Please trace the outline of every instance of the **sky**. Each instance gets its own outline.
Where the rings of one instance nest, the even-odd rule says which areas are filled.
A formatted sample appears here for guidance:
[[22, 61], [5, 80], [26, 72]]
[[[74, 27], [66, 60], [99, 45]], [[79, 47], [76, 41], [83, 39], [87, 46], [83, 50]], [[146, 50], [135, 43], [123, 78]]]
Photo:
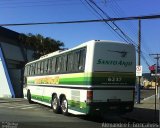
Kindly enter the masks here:
[[[45, 22], [70, 21], [100, 19], [101, 17], [96, 13], [93, 10], [86, 2], [87, 0], [0, 0], [0, 24], [28, 23]], [[108, 25], [103, 22], [95, 23], [71, 24], [60, 24], [28, 26], [15, 26], [5, 27], [20, 33], [25, 33], [40, 34], [46, 37], [50, 37], [60, 41], [64, 42], [66, 48], [71, 48], [90, 40], [110, 40], [115, 41], [126, 42], [115, 33]], [[109, 17], [127, 17], [134, 16], [155, 15], [160, 14], [160, 0], [93, 0]], [[145, 59], [141, 58], [141, 63], [143, 67], [143, 73], [149, 72], [147, 62], [150, 66], [157, 62], [153, 58], [153, 56], [149, 56], [149, 54], [154, 53], [160, 53], [160, 35], [159, 37], [160, 29], [160, 19], [150, 20], [141, 20], [141, 41], [142, 53]], [[138, 23], [137, 19], [132, 21], [115, 21], [115, 24], [123, 30], [134, 42], [137, 46], [138, 38]], [[102, 13], [101, 14], [105, 19], [106, 17]]]

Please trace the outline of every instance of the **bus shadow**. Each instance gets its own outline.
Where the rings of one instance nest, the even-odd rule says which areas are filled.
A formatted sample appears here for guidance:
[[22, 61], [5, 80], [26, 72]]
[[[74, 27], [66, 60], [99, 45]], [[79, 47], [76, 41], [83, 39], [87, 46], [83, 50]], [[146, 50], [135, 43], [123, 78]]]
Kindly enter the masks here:
[[112, 123], [129, 123], [127, 122], [134, 123], [153, 123], [158, 124], [159, 122], [159, 111], [157, 110], [155, 114], [155, 110], [151, 109], [139, 108], [133, 108], [135, 109], [131, 112], [121, 115], [113, 115], [109, 113], [108, 115], [106, 114], [102, 116], [80, 116], [70, 115], [70, 116], [79, 118], [83, 120], [95, 122], [100, 123], [105, 123], [103, 122]]
[[153, 109], [139, 108], [134, 108], [134, 110], [132, 112], [128, 113], [127, 113], [121, 117], [128, 119], [129, 120], [130, 119], [137, 120], [137, 122], [142, 123], [158, 123], [159, 121], [159, 112], [157, 109], [156, 111]]
[[[131, 123], [135, 122], [140, 123], [158, 123], [159, 121], [159, 111], [157, 110], [155, 111], [154, 109], [138, 108], [135, 107], [132, 112], [127, 113], [122, 115], [117, 115], [109, 113], [102, 116], [98, 115], [94, 116], [80, 115], [75, 115], [71, 114], [67, 115], [70, 117], [74, 117], [78, 118], [82, 120], [94, 122], [99, 123], [105, 123], [103, 122], [112, 123], [126, 123], [130, 122]], [[41, 108], [43, 108], [51, 109], [51, 107], [37, 103], [35, 103], [40, 105], [44, 107]]]
[[[83, 116], [70, 115], [70, 116], [78, 118], [82, 120], [83, 120], [99, 123], [105, 123], [103, 122], [112, 123], [126, 123], [129, 121], [121, 117], [121, 115], [113, 115], [107, 114], [109, 115], [105, 114], [107, 115], [99, 116], [101, 115], [97, 116], [89, 116], [81, 115]], [[135, 119], [134, 122], [136, 122]], [[131, 123], [131, 118], [130, 121]]]

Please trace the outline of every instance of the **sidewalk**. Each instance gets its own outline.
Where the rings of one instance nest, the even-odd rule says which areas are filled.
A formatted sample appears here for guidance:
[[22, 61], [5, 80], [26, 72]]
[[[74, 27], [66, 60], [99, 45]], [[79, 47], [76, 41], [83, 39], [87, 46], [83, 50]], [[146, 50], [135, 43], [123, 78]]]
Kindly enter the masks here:
[[156, 105], [156, 110], [158, 111], [155, 111], [155, 95], [152, 96], [144, 99], [142, 99], [140, 104], [136, 104], [135, 102], [134, 108], [135, 109], [131, 112], [124, 115], [123, 117], [126, 118], [138, 121], [140, 123], [159, 123], [159, 108], [160, 110], [159, 103], [159, 99], [157, 98], [156, 97], [157, 101], [156, 99], [157, 104]]

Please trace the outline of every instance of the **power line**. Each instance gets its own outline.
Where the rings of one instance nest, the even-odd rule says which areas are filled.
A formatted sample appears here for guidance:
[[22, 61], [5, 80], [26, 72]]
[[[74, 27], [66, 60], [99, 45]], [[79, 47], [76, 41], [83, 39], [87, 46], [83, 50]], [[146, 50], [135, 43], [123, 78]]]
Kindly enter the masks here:
[[[146, 16], [139, 16], [127, 17], [117, 18], [113, 18], [105, 19], [102, 17], [104, 19], [94, 20], [87, 20], [71, 21], [55, 22], [45, 22], [29, 23], [25, 23], [9, 24], [0, 24], [0, 26], [23, 26], [36, 25], [40, 25], [55, 24], [75, 24], [84, 23], [99, 22], [104, 22], [108, 24], [107, 22], [112, 21], [130, 20], [145, 19], [155, 19], [160, 18], [160, 15], [150, 15]], [[130, 40], [128, 36], [126, 34], [122, 33], [124, 35], [126, 35], [125, 38], [123, 37], [118, 33], [117, 33], [122, 39], [129, 43], [127, 40], [132, 41], [130, 42], [134, 42], [135, 41]], [[147, 65], [149, 65], [143, 54], [142, 53], [142, 57], [144, 61], [145, 61]], [[109, 26], [116, 32], [114, 29], [110, 24]], [[135, 43], [133, 44], [137, 45]]]
[[[121, 34], [121, 36], [120, 37], [123, 38], [127, 43], [130, 43], [130, 42], [135, 43], [132, 41], [132, 39], [123, 32], [123, 30], [114, 21], [111, 21], [112, 24], [113, 24], [113, 25], [117, 30], [119, 30], [119, 32], [114, 29], [113, 30], [119, 35]], [[93, 0], [89, 0], [96, 8], [99, 9], [107, 18], [110, 19], [110, 16], [100, 8]], [[119, 32], [121, 32], [119, 33]], [[123, 36], [124, 36], [124, 37]], [[125, 38], [125, 39], [124, 39]], [[129, 41], [129, 42], [128, 42]]]
[[117, 21], [124, 21], [131, 20], [135, 20], [142, 19], [140, 20], [151, 19], [159, 19], [160, 17], [160, 15], [150, 15], [146, 16], [137, 16], [129, 17], [115, 18], [103, 19], [87, 20], [70, 21], [64, 21], [60, 22], [62, 21], [53, 22], [55, 21], [51, 22], [36, 22], [32, 23], [34, 22], [26, 23], [18, 23], [4, 24], [0, 24], [0, 26], [19, 26], [34, 25], [41, 25], [56, 24], [72, 24], [87, 23], [102, 22]]
[[42, 0], [34, 1], [35, 0], [27, 1], [15, 1], [17, 0], [11, 1], [7, 1], [8, 0], [4, 1], [0, 1], [0, 8], [7, 8], [11, 9], [14, 8], [12, 9], [17, 8], [15, 9], [19, 8], [34, 7], [38, 7], [53, 6], [57, 6], [55, 7], [60, 6], [68, 6], [75, 5], [79, 5], [82, 4], [78, 1], [72, 0], [65, 1], [67, 0], [59, 0], [61, 1], [53, 0], [48, 0], [44, 1], [46, 0]]
[[[92, 9], [92, 5], [91, 5], [85, 0], [86, 1], [80, 0], [83, 5], [94, 15], [98, 18], [102, 19], [100, 18], [105, 19], [100, 15], [102, 14], [99, 14], [93, 7]], [[109, 31], [114, 34], [112, 30], [113, 30], [112, 26], [109, 25], [111, 24], [109, 24], [105, 22], [104, 21], [104, 25], [106, 25], [106, 26], [110, 28], [107, 30], [111, 30]], [[118, 35], [117, 37], [120, 39], [120, 38]], [[108, 25], [109, 26], [107, 26], [107, 25]]]
[[[127, 42], [127, 40], [121, 34], [116, 31], [114, 27], [113, 28], [111, 24], [109, 24], [108, 22], [104, 21], [105, 24], [107, 24], [113, 31], [116, 32], [117, 35], [122, 38], [122, 39]], [[84, 1], [95, 11], [95, 13], [97, 13], [99, 15], [102, 20], [104, 19], [103, 16], [94, 7], [96, 5], [94, 4], [94, 6], [90, 4], [90, 2], [88, 2], [87, 0]], [[109, 18], [109, 16], [106, 17]], [[99, 9], [99, 8], [96, 6]], [[92, 3], [92, 2], [91, 2]], [[104, 13], [103, 14], [104, 14]]]
[[[128, 43], [131, 43], [135, 45], [136, 46], [137, 46], [137, 52], [139, 52], [138, 48], [139, 49], [138, 47], [140, 46], [138, 46], [137, 45], [125, 32], [113, 21], [110, 22], [118, 29], [116, 30], [120, 30], [118, 31], [116, 31], [113, 29], [116, 33]], [[109, 20], [110, 18], [110, 17], [107, 13], [103, 11], [104, 10], [100, 8], [93, 0], [89, 0], [99, 11], [100, 9], [100, 13], [101, 11]], [[149, 65], [147, 61], [144, 56], [142, 57], [148, 66], [149, 66]], [[119, 33], [120, 32], [120, 35]]]
[[[61, 1], [53, 0], [48, 0], [44, 1], [44, 0], [43, 1], [39, 0], [41, 1], [36, 2], [38, 1], [0, 1], [0, 8], [24, 8], [29, 7], [33, 7], [37, 6], [35, 7], [50, 6], [60, 6], [69, 5], [67, 6], [73, 5], [77, 5], [81, 4], [80, 2], [73, 0], [65, 1], [67, 0], [59, 0]], [[102, 3], [100, 2], [102, 1], [98, 2], [98, 3]]]
[[[101, 19], [97, 20], [99, 19], [95, 20], [87, 20], [71, 21], [55, 22], [39, 22], [35, 23], [37, 22], [33, 23], [25, 23], [9, 24], [0, 24], [0, 26], [21, 26], [36, 25], [40, 25], [55, 24], [76, 24], [83, 23], [87, 23], [96, 22], [94, 23], [99, 22], [104, 22], [106, 23], [110, 21], [119, 21], [130, 20], [145, 19], [155, 19], [160, 18], [160, 15], [150, 15], [146, 16], [139, 16], [127, 17], [117, 18]], [[128, 41], [127, 40], [122, 37], [127, 43]], [[146, 58], [145, 60], [147, 63], [147, 65], [149, 65], [147, 61]], [[145, 58], [143, 54], [142, 58]], [[111, 24], [110, 26], [112, 27]]]
[[[111, 9], [113, 12], [114, 13], [115, 13], [117, 17], [122, 17], [122, 15], [120, 15], [121, 13], [125, 16], [126, 15], [124, 11], [123, 12], [123, 7], [122, 9], [120, 5], [119, 5], [117, 0], [112, 0], [111, 2], [110, 0]], [[154, 62], [152, 58], [148, 55], [148, 53], [143, 52], [146, 51], [150, 53], [151, 53], [151, 51], [147, 45], [146, 43], [145, 44], [142, 48], [143, 50], [140, 52], [143, 54], [144, 58], [147, 57], [148, 59], [146, 60], [150, 59], [150, 63], [152, 60], [152, 64]], [[130, 31], [131, 31], [131, 34], [135, 35], [133, 36], [137, 38], [137, 33], [136, 35], [137, 32], [135, 30], [135, 25], [133, 28], [133, 25], [129, 22], [128, 21], [129, 24], [124, 23], [124, 27]], [[144, 41], [141, 42], [146, 42], [146, 41], [146, 39], [145, 41], [143, 37], [143, 39]], [[104, 7], [106, 7], [105, 5]]]
[[[118, 17], [123, 17], [120, 15], [122, 13], [125, 16], [126, 15], [125, 12], [123, 10], [119, 5], [116, 0], [113, 0], [111, 1], [111, 8], [113, 10], [113, 12], [115, 12], [117, 14]], [[125, 22], [124, 25], [126, 29], [128, 29], [129, 30], [130, 29], [130, 31], [133, 33], [133, 35], [137, 37], [137, 34], [136, 33], [137, 33], [137, 31], [135, 31], [135, 29], [134, 29], [135, 27], [133, 27], [133, 25], [129, 22], [129, 25], [127, 25]], [[115, 11], [114, 10], [115, 10]]]

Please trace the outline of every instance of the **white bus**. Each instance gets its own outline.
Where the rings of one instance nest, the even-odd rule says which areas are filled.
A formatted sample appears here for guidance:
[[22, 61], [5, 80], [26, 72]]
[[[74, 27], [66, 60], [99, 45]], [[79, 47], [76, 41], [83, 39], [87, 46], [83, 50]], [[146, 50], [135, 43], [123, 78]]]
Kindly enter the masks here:
[[134, 106], [134, 100], [135, 78], [136, 78], [135, 73], [136, 70], [135, 49], [133, 45], [116, 42], [100, 40], [92, 40], [76, 47], [65, 51], [59, 51], [43, 56], [39, 59], [32, 62], [27, 63], [25, 67], [24, 80], [25, 78], [24, 91], [24, 97], [28, 99], [29, 102], [37, 102], [51, 107], [55, 113], [63, 113], [65, 116], [69, 113], [78, 115], [99, 114], [103, 114], [111, 112], [118, 113], [123, 113], [132, 111]]

